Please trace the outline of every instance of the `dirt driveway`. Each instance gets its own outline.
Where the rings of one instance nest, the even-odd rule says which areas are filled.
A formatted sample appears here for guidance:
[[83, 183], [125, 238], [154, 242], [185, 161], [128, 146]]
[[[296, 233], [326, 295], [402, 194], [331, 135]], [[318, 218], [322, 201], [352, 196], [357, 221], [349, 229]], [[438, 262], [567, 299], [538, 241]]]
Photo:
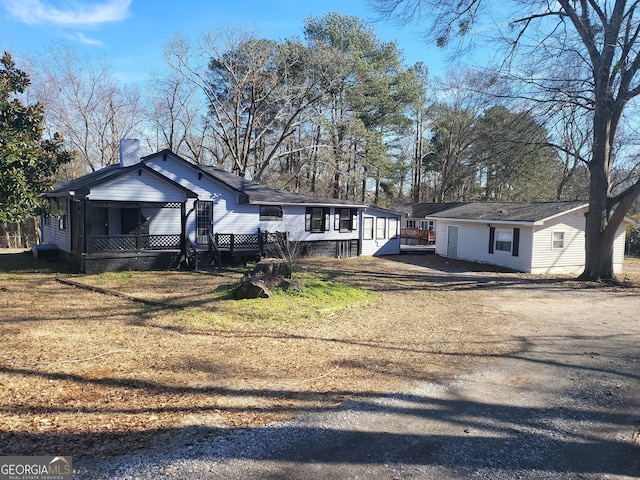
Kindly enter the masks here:
[[[479, 361], [476, 368], [441, 382], [417, 379], [394, 392], [359, 395], [338, 409], [305, 414], [294, 420], [248, 429], [233, 430], [211, 438], [205, 429], [194, 428], [174, 442], [152, 452], [81, 464], [84, 478], [150, 479], [161, 478], [209, 479], [294, 478], [317, 479], [350, 478], [382, 479], [395, 478], [446, 479], [480, 478], [491, 479], [619, 479], [640, 477], [640, 298], [638, 290], [613, 287], [590, 288], [572, 281], [532, 281], [520, 275], [468, 271], [464, 265], [432, 264], [418, 257], [399, 259], [402, 263], [386, 265], [400, 276], [419, 275], [424, 281], [424, 288], [449, 288], [452, 302], [468, 298], [455, 293], [472, 290], [493, 308], [478, 308], [477, 319], [489, 335], [508, 327], [511, 341], [519, 346], [496, 356], [492, 362]], [[400, 279], [396, 285], [387, 284], [387, 289], [403, 288]], [[453, 364], [457, 352], [448, 352]], [[350, 275], [348, 266], [342, 275]]]

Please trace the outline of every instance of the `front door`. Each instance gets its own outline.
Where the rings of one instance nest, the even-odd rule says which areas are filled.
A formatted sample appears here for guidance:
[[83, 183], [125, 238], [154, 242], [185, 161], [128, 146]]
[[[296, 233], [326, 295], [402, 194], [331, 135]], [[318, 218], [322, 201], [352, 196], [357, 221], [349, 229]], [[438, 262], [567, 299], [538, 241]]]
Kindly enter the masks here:
[[448, 226], [447, 247], [447, 258], [457, 258], [458, 238], [458, 226]]
[[208, 244], [208, 237], [213, 231], [213, 202], [209, 201], [198, 201], [196, 204], [196, 240], [197, 244]]

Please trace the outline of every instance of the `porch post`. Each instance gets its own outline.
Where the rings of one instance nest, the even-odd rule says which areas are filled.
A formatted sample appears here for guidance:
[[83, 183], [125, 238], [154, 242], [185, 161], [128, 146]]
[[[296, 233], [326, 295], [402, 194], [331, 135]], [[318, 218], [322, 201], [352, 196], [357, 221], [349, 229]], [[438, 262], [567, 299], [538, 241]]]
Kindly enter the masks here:
[[141, 203], [137, 201], [137, 250], [139, 251], [143, 249], [142, 246], [143, 246], [142, 241], [142, 225], [141, 221], [142, 215], [142, 210]]
[[180, 246], [181, 258], [187, 258], [186, 243], [186, 200], [183, 202], [181, 202], [181, 227]]

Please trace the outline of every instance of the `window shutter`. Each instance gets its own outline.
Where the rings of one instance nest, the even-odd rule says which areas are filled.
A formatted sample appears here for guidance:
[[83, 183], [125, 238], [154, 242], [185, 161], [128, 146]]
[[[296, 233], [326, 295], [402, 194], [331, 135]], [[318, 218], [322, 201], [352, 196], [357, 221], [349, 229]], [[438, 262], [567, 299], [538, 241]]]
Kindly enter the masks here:
[[306, 208], [305, 221], [305, 231], [311, 231], [311, 225], [312, 209], [308, 207]]
[[495, 227], [488, 227], [490, 228], [489, 235], [489, 240], [488, 253], [492, 254], [494, 253], [495, 233]]
[[520, 232], [520, 228], [517, 227], [513, 229], [513, 235], [512, 252], [512, 256], [519, 256], [519, 244]]

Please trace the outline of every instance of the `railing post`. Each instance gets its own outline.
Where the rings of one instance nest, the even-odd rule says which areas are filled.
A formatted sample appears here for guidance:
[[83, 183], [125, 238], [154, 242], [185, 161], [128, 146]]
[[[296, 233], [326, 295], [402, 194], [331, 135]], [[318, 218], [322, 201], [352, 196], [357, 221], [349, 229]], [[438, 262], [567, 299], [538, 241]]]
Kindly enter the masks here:
[[264, 241], [263, 234], [260, 229], [259, 227], [258, 229], [258, 239], [257, 237], [258, 243], [258, 249], [260, 254], [262, 254], [264, 251]]
[[231, 256], [233, 254], [234, 246], [234, 235], [232, 232], [230, 235], [230, 252]]

